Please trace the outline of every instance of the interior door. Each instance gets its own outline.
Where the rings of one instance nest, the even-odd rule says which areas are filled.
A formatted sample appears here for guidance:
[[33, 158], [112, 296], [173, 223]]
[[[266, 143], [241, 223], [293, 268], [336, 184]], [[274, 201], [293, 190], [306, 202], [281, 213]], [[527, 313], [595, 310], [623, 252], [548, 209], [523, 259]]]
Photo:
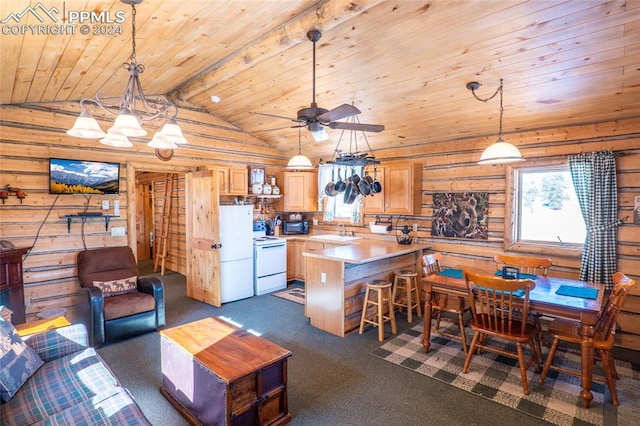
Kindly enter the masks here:
[[135, 213], [136, 223], [137, 257], [138, 262], [151, 259], [151, 245], [150, 234], [153, 227], [153, 220], [151, 200], [151, 193], [149, 184], [147, 182], [143, 183], [136, 183], [136, 215]]
[[216, 171], [208, 170], [201, 170], [194, 172], [186, 173], [187, 212], [186, 224], [187, 268], [186, 282], [187, 296], [206, 303], [219, 307], [221, 306], [220, 278], [220, 253], [219, 249], [220, 239], [218, 210], [219, 212], [219, 175]]

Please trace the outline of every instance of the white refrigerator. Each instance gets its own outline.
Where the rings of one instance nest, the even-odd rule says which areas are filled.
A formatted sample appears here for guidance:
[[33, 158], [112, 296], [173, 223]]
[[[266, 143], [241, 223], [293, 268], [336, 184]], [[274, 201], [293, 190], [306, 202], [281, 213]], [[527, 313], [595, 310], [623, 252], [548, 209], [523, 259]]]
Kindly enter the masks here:
[[219, 210], [220, 232], [220, 243], [221, 271], [220, 275], [221, 283], [221, 303], [229, 302], [254, 296], [253, 277], [253, 205], [233, 206], [220, 206]]

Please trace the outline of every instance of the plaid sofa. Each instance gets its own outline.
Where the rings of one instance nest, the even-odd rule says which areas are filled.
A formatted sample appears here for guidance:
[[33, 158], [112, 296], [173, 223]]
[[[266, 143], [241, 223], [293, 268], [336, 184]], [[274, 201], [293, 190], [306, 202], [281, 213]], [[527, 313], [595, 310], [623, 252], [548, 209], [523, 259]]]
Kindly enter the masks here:
[[23, 340], [40, 356], [44, 363], [26, 382], [10, 400], [0, 405], [2, 425], [138, 425], [151, 425], [126, 388], [121, 387], [117, 379], [93, 348], [88, 346], [88, 335], [84, 325], [77, 324], [25, 337]]

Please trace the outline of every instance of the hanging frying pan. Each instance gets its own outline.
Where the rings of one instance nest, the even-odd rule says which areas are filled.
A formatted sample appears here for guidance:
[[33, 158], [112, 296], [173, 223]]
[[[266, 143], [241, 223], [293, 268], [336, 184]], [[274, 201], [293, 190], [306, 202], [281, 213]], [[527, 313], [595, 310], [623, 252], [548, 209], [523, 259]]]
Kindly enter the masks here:
[[382, 187], [380, 183], [377, 179], [377, 168], [374, 168], [374, 177], [373, 182], [371, 186], [371, 193], [374, 194], [379, 193], [382, 191]]
[[332, 177], [330, 182], [326, 185], [325, 190], [325, 194], [329, 196], [336, 196], [338, 192], [335, 188], [334, 175], [334, 171], [335, 171], [332, 167], [332, 174], [331, 172]]
[[341, 170], [339, 167], [338, 172], [338, 179], [336, 183], [335, 184], [335, 190], [339, 193], [344, 192], [346, 188], [346, 182], [342, 180], [341, 175]]

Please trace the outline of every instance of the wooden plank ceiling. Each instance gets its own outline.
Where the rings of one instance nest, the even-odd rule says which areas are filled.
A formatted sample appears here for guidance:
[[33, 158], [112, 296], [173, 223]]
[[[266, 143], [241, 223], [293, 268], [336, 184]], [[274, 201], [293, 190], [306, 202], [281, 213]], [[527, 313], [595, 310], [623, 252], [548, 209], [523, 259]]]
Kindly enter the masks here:
[[[317, 44], [316, 99], [320, 107], [331, 109], [347, 102], [360, 108], [359, 122], [386, 125], [384, 132], [366, 134], [372, 150], [393, 156], [393, 149], [481, 135], [494, 139], [498, 132], [499, 98], [479, 103], [465, 87], [468, 81], [480, 81], [479, 97], [490, 97], [504, 78], [504, 131], [507, 139], [510, 132], [640, 116], [640, 0], [577, 0], [393, 1], [371, 0], [269, 0], [145, 1], [137, 6], [137, 59], [147, 68], [140, 77], [146, 94], [163, 94], [179, 104], [199, 107], [244, 129], [288, 156], [297, 153], [298, 131], [292, 121], [252, 114], [259, 112], [294, 118], [298, 110], [309, 106], [312, 99], [312, 45], [305, 33], [315, 27], [324, 33]], [[121, 67], [131, 53], [131, 7], [116, 0], [48, 1], [2, 0], [0, 16], [3, 20], [0, 103], [15, 104], [75, 100], [99, 94], [103, 97], [120, 96], [128, 73]], [[32, 12], [18, 18], [14, 15], [38, 4], [59, 9], [57, 25], [72, 24], [62, 20], [63, 10], [108, 12], [113, 19], [119, 10], [127, 13], [120, 35], [80, 35], [79, 24], [75, 34], [40, 34], [14, 29], [18, 26], [42, 24]], [[329, 128], [330, 141], [316, 143], [303, 128], [301, 149], [308, 157], [330, 159], [335, 147], [348, 151], [353, 135]], [[355, 135], [361, 150], [367, 147], [361, 133]], [[212, 103], [210, 95], [220, 96], [222, 102]], [[6, 27], [19, 34], [6, 34]]]

